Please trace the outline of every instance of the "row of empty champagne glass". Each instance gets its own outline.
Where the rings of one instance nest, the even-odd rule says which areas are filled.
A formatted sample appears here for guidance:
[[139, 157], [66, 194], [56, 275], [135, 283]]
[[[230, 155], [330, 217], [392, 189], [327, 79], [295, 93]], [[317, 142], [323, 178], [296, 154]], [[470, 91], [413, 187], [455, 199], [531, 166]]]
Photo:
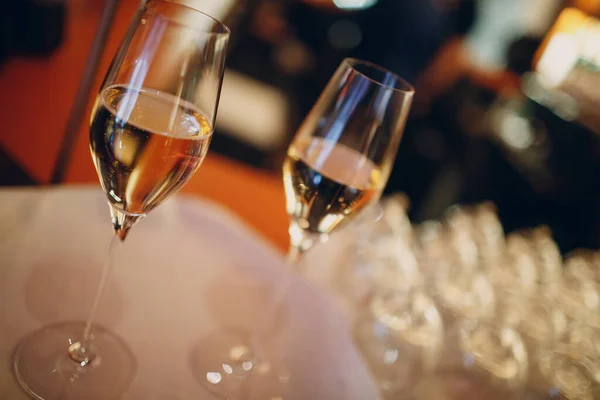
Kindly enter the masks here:
[[342, 263], [347, 283], [343, 294], [351, 298], [358, 311], [355, 326], [356, 341], [380, 386], [385, 397], [391, 399], [414, 398], [438, 399], [489, 398], [540, 398], [589, 399], [600, 398], [600, 321], [598, 317], [600, 277], [600, 252], [579, 249], [563, 259], [546, 226], [505, 235], [492, 203], [450, 208], [441, 222], [431, 221], [412, 227], [406, 215], [407, 199], [400, 194], [386, 199], [358, 224], [354, 226], [352, 251]]

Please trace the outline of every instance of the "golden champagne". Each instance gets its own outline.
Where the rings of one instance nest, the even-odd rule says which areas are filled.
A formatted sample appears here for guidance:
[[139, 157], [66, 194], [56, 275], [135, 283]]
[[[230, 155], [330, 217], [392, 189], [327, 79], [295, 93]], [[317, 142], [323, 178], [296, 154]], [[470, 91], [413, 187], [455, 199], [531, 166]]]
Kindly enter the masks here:
[[382, 189], [379, 168], [364, 155], [341, 144], [321, 138], [312, 138], [304, 142], [293, 143], [289, 150], [283, 166], [285, 192], [287, 203], [287, 212], [299, 227], [311, 233], [328, 234], [341, 223], [354, 215], [379, 195]]
[[212, 127], [205, 117], [192, 105], [170, 94], [147, 88], [143, 88], [139, 90], [117, 85], [106, 88], [99, 95], [92, 114], [90, 132], [90, 146], [94, 162], [102, 185], [113, 207], [121, 212], [132, 215], [143, 215], [164, 201], [179, 190], [192, 176], [198, 168], [206, 155], [212, 134]]

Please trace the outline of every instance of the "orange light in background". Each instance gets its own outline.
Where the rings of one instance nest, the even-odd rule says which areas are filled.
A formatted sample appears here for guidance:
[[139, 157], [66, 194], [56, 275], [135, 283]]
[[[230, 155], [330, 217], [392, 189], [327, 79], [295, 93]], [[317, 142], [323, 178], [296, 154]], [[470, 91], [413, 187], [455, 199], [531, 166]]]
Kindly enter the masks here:
[[536, 66], [551, 40], [558, 34], [564, 33], [565, 34], [575, 34], [586, 22], [589, 17], [586, 14], [579, 10], [574, 8], [567, 8], [562, 11], [544, 39], [542, 44], [536, 53], [534, 61], [534, 68]]
[[600, 21], [575, 8], [568, 8], [563, 10], [546, 36], [542, 44], [536, 53], [534, 60], [534, 68], [549, 86], [558, 86], [581, 59], [599, 65], [600, 65]]
[[581, 10], [586, 13], [594, 15], [598, 15], [600, 12], [600, 0], [573, 0], [572, 3], [573, 6]]

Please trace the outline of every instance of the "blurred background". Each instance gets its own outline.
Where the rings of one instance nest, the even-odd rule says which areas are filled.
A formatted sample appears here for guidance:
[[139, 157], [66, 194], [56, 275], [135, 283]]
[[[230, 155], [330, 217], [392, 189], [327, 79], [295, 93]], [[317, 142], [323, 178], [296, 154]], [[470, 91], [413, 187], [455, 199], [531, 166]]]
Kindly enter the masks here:
[[[280, 177], [281, 163], [289, 141], [341, 60], [346, 57], [357, 57], [382, 65], [410, 81], [418, 91], [386, 192], [405, 192], [411, 200], [410, 218], [417, 223], [439, 217], [449, 205], [493, 201], [506, 231], [547, 224], [563, 253], [578, 247], [600, 248], [600, 12], [600, 0], [179, 0], [225, 21], [232, 29], [232, 41], [211, 154], [189, 190], [224, 203], [281, 246], [287, 241], [282, 183]], [[140, 1], [134, 0], [14, 0], [3, 6], [0, 20], [0, 185], [97, 182], [87, 148], [87, 121], [69, 121], [74, 109], [86, 109], [86, 119], [104, 74]], [[86, 104], [72, 104], [85, 74], [90, 76]], [[86, 59], [96, 44], [104, 49], [95, 70], [86, 70]], [[110, 25], [106, 38], [97, 36], [100, 20]], [[76, 135], [72, 138], [64, 135], [69, 124], [76, 124]]]

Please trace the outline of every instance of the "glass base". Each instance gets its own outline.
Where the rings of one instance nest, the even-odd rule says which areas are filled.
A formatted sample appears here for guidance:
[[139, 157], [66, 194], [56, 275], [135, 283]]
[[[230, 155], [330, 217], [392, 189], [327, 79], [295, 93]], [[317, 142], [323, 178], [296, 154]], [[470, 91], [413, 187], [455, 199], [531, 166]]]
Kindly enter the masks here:
[[17, 347], [14, 358], [14, 369], [16, 378], [25, 391], [35, 399], [46, 400], [62, 398], [71, 399], [114, 399], [127, 390], [135, 374], [136, 367], [133, 355], [123, 341], [103, 328], [93, 326], [91, 345], [96, 353], [96, 357], [84, 366], [72, 360], [68, 354], [68, 347], [81, 338], [85, 327], [85, 323], [69, 322], [45, 327], [24, 338]]
[[193, 374], [205, 389], [222, 399], [234, 400], [283, 399], [285, 395], [289, 373], [281, 357], [264, 353], [252, 345], [248, 336], [241, 332], [231, 331], [224, 331], [211, 334], [198, 343], [191, 355], [191, 366]]

